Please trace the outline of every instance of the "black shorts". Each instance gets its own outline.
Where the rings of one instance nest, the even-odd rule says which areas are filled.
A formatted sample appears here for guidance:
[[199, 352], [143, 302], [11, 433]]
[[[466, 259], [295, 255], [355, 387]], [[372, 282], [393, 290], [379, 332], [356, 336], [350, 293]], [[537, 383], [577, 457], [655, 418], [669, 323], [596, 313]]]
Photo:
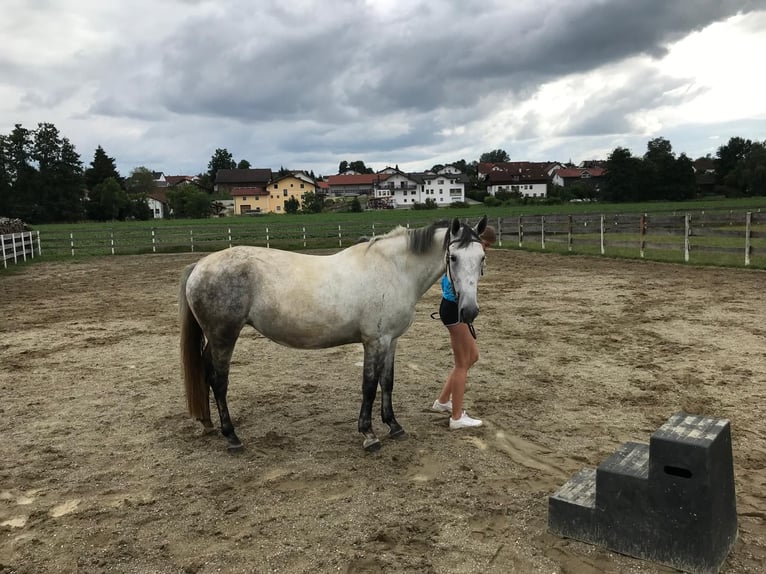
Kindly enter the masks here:
[[445, 326], [452, 326], [460, 323], [458, 306], [456, 302], [450, 301], [444, 298], [442, 298], [439, 310], [439, 315], [441, 320]]

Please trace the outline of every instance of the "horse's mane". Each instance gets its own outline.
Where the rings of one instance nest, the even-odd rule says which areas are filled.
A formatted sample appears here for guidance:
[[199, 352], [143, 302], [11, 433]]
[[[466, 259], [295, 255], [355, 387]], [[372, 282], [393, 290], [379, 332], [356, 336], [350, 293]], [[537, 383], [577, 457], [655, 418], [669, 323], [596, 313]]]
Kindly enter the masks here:
[[[448, 228], [451, 222], [447, 220], [438, 220], [424, 227], [410, 229], [400, 226], [383, 235], [375, 237], [368, 241], [368, 248], [370, 248], [376, 243], [382, 240], [398, 237], [406, 236], [408, 249], [415, 254], [423, 254], [430, 250], [433, 243], [433, 239], [437, 230]], [[453, 242], [458, 242], [461, 248], [472, 242], [478, 240], [478, 236], [473, 228], [464, 223], [461, 226], [459, 234], [457, 238], [453, 238]], [[450, 236], [448, 232], [445, 236], [443, 248], [445, 249]]]

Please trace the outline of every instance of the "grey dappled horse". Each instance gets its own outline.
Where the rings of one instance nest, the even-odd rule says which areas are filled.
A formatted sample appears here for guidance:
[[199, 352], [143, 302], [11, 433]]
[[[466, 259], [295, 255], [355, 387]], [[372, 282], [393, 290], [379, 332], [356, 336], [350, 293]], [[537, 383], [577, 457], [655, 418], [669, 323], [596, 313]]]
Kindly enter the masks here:
[[411, 326], [417, 301], [447, 269], [458, 297], [461, 319], [470, 324], [478, 314], [477, 287], [485, 255], [479, 237], [488, 222], [485, 215], [475, 228], [456, 219], [410, 230], [401, 227], [367, 242], [359, 243], [331, 255], [311, 255], [243, 245], [210, 254], [184, 270], [180, 287], [181, 355], [189, 414], [211, 429], [209, 392], [212, 388], [220, 418], [221, 430], [232, 450], [243, 446], [234, 430], [227, 404], [230, 361], [241, 330], [246, 323], [271, 340], [289, 347], [308, 349], [326, 348], [352, 343], [362, 343], [364, 350], [362, 401], [357, 430], [364, 435], [363, 447], [370, 452], [381, 446], [372, 428], [371, 416], [378, 385], [382, 393], [381, 415], [391, 437], [404, 437], [404, 430], [395, 418], [392, 405], [396, 340]]

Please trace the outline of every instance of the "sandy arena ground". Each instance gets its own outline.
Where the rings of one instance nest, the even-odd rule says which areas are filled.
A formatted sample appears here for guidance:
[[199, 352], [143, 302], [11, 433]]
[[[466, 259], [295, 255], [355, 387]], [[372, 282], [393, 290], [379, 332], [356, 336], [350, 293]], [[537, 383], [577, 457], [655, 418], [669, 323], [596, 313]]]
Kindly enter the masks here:
[[[230, 409], [245, 451], [231, 456], [220, 433], [208, 434], [186, 415], [179, 368], [176, 291], [181, 269], [199, 254], [128, 256], [32, 265], [0, 276], [0, 573], [236, 573], [243, 572], [454, 573], [656, 573], [674, 570], [547, 533], [547, 497], [580, 468], [597, 465], [626, 441], [648, 442], [650, 434], [677, 410], [731, 419], [740, 537], [723, 570], [726, 574], [766, 572], [766, 298], [766, 273], [492, 250], [480, 291], [483, 312], [476, 324], [482, 355], [472, 374], [466, 402], [470, 413], [485, 420], [482, 430], [449, 432], [446, 416], [428, 412], [452, 361], [446, 330], [428, 315], [437, 308], [439, 292], [434, 286], [418, 304], [415, 323], [398, 345], [394, 407], [410, 438], [404, 441], [385, 440], [380, 452], [366, 455], [355, 427], [361, 396], [361, 345], [318, 351], [290, 351], [245, 329], [236, 350], [231, 372]], [[388, 430], [376, 417], [378, 435]]]

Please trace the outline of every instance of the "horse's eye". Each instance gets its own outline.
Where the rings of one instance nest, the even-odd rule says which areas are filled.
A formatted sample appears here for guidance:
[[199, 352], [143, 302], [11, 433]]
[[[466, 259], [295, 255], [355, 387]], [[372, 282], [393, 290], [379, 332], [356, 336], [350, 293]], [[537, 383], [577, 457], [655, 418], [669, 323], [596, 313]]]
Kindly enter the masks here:
[[454, 263], [457, 262], [457, 257], [454, 255], [450, 255], [450, 261]]

